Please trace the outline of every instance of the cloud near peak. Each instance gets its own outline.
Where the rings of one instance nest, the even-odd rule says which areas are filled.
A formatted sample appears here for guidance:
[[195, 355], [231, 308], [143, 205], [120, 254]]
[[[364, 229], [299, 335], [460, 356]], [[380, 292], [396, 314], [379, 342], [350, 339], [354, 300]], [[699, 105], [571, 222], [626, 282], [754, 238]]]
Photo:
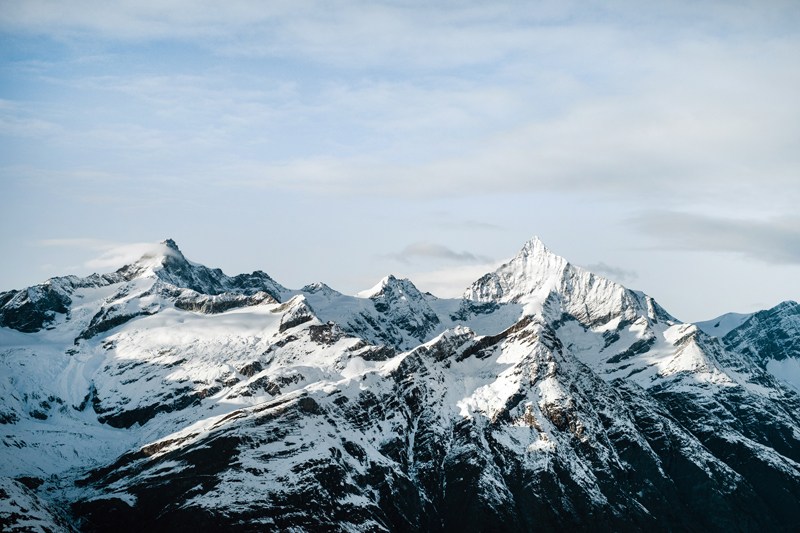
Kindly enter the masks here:
[[609, 265], [601, 261], [596, 263], [584, 266], [584, 268], [589, 271], [622, 283], [634, 280], [638, 278], [638, 274], [634, 271], [610, 265]]
[[477, 255], [467, 252], [457, 252], [443, 245], [430, 242], [417, 242], [407, 246], [399, 252], [388, 254], [388, 257], [407, 264], [413, 258], [443, 260], [461, 263], [487, 263], [493, 260], [485, 256]]
[[36, 245], [48, 247], [56, 246], [81, 249], [93, 251], [96, 255], [83, 263], [83, 267], [95, 270], [112, 270], [137, 261], [145, 255], [152, 255], [161, 254], [166, 255], [175, 253], [163, 243], [116, 243], [99, 239], [89, 238], [68, 238], [66, 239], [46, 239], [37, 241]]

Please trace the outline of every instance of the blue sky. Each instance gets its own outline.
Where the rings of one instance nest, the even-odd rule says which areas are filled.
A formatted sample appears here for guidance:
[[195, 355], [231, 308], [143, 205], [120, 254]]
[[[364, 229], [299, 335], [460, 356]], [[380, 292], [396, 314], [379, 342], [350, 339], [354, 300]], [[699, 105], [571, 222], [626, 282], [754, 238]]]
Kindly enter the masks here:
[[651, 294], [680, 319], [703, 320], [728, 311], [748, 312], [800, 296], [800, 12], [797, 2], [491, 2], [270, 2], [77, 2], [1, 0], [0, 23], [0, 290], [23, 287], [56, 275], [112, 269], [141, 250], [141, 244], [174, 237], [189, 258], [234, 273], [262, 269], [290, 288], [321, 280], [348, 294], [367, 288], [388, 273], [409, 277], [422, 288], [448, 297], [515, 252], [534, 234], [567, 259]]

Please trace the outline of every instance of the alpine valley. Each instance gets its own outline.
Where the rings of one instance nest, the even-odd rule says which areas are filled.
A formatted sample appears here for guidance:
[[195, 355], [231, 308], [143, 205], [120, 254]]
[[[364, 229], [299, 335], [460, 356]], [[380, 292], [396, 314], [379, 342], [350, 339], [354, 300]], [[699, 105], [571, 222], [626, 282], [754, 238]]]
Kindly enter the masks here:
[[159, 250], [110, 274], [59, 277], [23, 290], [0, 293], [0, 525], [4, 531], [95, 532], [511, 532], [576, 531], [709, 532], [800, 531], [800, 306], [792, 301], [751, 315], [730, 314], [698, 325], [680, 322], [650, 297], [570, 264], [534, 237], [511, 261], [474, 282], [459, 299], [441, 299], [418, 290], [410, 281], [389, 276], [368, 291], [348, 297], [320, 282], [290, 291], [261, 271], [233, 277], [187, 260], [172, 239], [159, 244]]

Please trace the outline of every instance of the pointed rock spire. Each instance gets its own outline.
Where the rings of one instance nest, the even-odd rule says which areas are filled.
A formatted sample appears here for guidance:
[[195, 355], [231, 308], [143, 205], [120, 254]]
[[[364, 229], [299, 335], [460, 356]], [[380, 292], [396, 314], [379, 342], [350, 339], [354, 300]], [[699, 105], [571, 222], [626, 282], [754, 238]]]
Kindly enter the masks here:
[[182, 254], [178, 246], [174, 240], [170, 238], [169, 238], [159, 243], [166, 246], [176, 252], [182, 255]]
[[518, 303], [524, 305], [524, 314], [551, 314], [556, 318], [565, 313], [572, 316], [585, 325], [594, 325], [606, 322], [621, 315], [627, 320], [633, 320], [640, 316], [671, 321], [675, 320], [644, 294], [632, 291], [617, 283], [570, 264], [567, 260], [555, 254], [546, 247], [538, 237], [534, 237], [523, 246], [517, 255], [494, 272], [487, 274], [472, 284], [464, 293], [464, 300], [485, 303]]
[[524, 296], [540, 290], [545, 285], [558, 279], [569, 265], [567, 261], [551, 252], [538, 237], [535, 236], [527, 242], [515, 257], [492, 273], [486, 275], [474, 283], [467, 290], [464, 295], [465, 299], [480, 301], [517, 301]]

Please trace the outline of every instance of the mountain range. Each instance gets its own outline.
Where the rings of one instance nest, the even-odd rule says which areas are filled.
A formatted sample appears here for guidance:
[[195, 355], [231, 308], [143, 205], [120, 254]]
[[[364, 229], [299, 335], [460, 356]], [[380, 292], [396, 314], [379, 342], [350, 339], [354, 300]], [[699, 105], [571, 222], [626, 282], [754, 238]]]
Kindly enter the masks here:
[[673, 317], [651, 297], [573, 265], [533, 237], [510, 261], [468, 286], [461, 298], [443, 299], [420, 291], [408, 280], [389, 276], [367, 291], [348, 297], [320, 282], [291, 291], [260, 271], [233, 277], [187, 260], [174, 241], [166, 239], [155, 251], [113, 273], [51, 278], [38, 286], [0, 293], [0, 522], [4, 531], [96, 532], [161, 531], [531, 532], [535, 531], [656, 532], [800, 531], [800, 306], [792, 301], [750, 315], [731, 314], [693, 325]]

